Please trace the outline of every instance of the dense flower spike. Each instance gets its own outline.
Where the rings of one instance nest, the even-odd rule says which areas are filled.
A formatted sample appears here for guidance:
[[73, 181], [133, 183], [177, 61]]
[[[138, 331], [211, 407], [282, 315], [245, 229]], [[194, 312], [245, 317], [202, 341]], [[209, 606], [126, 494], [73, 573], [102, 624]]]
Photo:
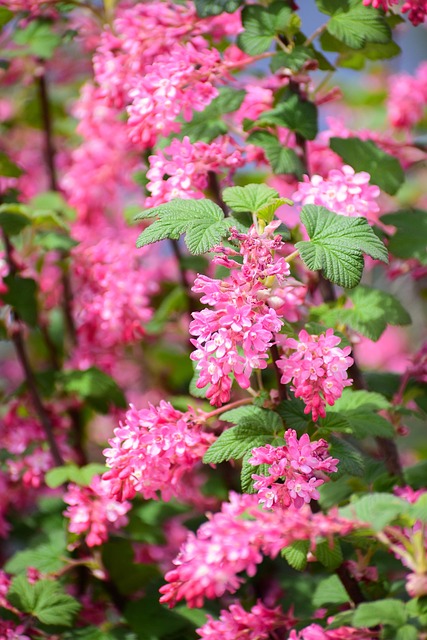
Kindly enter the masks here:
[[332, 515], [312, 514], [308, 507], [300, 510], [278, 508], [273, 511], [259, 510], [256, 496], [230, 493], [230, 503], [224, 503], [220, 512], [209, 516], [209, 520], [200, 527], [196, 534], [190, 533], [174, 563], [177, 567], [166, 574], [165, 578], [169, 583], [160, 589], [162, 594], [161, 601], [172, 605], [185, 598], [189, 607], [201, 607], [205, 598], [218, 598], [228, 591], [234, 593], [244, 580], [238, 574], [244, 571], [250, 576], [255, 575], [257, 565], [261, 562], [264, 554], [273, 558], [286, 546], [297, 540], [310, 540], [313, 545], [317, 536], [332, 537], [336, 532], [344, 535], [352, 530], [356, 523], [344, 520]]
[[[427, 0], [405, 0], [401, 6], [402, 13], [408, 13], [408, 17], [415, 27], [417, 26], [425, 21], [427, 16]], [[400, 0], [363, 0], [363, 4], [367, 6], [371, 5], [375, 8], [382, 8], [385, 12], [394, 6], [400, 4]]]
[[292, 198], [303, 205], [312, 204], [323, 206], [332, 211], [341, 215], [354, 217], [359, 216], [364, 216], [369, 220], [375, 220], [376, 214], [380, 211], [376, 200], [380, 194], [379, 186], [369, 185], [370, 175], [366, 172], [355, 173], [354, 169], [346, 164], [341, 169], [334, 169], [330, 170], [326, 179], [322, 178], [320, 175], [304, 176], [304, 182], [299, 183], [298, 190], [293, 194]]
[[292, 616], [288, 614], [284, 614], [280, 607], [272, 609], [265, 606], [262, 602], [258, 602], [250, 611], [246, 611], [239, 602], [231, 605], [228, 610], [222, 610], [219, 620], [214, 619], [208, 614], [208, 622], [196, 631], [201, 638], [208, 640], [216, 640], [221, 637], [224, 640], [237, 640], [245, 638], [245, 640], [266, 640], [272, 637], [273, 632], [282, 634], [286, 631], [289, 630], [293, 623]]
[[305, 413], [312, 413], [313, 422], [326, 415], [325, 408], [327, 403], [331, 407], [341, 395], [343, 388], [351, 385], [352, 380], [348, 378], [347, 370], [353, 363], [353, 359], [349, 355], [352, 347], [339, 348], [340, 338], [334, 335], [333, 329], [328, 329], [325, 334], [311, 335], [304, 330], [299, 333], [298, 340], [291, 338], [286, 339], [283, 345], [285, 349], [295, 350], [291, 355], [284, 355], [278, 362], [278, 366], [282, 372], [281, 383], [286, 384], [290, 383], [296, 397], [301, 397], [305, 404]]
[[200, 461], [214, 437], [201, 431], [200, 425], [196, 424], [190, 412], [183, 413], [174, 409], [171, 404], [161, 401], [158, 407], [150, 405], [149, 409], [137, 410], [132, 406], [126, 414], [124, 421], [114, 431], [115, 437], [109, 440], [111, 448], [104, 450], [110, 470], [102, 477], [110, 482], [110, 494], [120, 500], [134, 497], [137, 492], [141, 493], [145, 499], [157, 499], [159, 491], [165, 501], [180, 492], [180, 482], [185, 473], [191, 470]]
[[328, 443], [324, 440], [310, 442], [309, 434], [303, 434], [299, 440], [295, 431], [290, 429], [285, 432], [286, 447], [273, 447], [269, 444], [252, 450], [252, 456], [248, 461], [254, 465], [268, 465], [268, 476], [253, 474], [254, 487], [258, 492], [259, 500], [267, 509], [276, 506], [287, 507], [291, 504], [297, 509], [319, 498], [317, 488], [324, 483], [320, 472], [330, 473], [336, 471], [338, 460], [328, 456]]
[[406, 73], [392, 75], [389, 79], [388, 84], [389, 91], [387, 100], [388, 118], [393, 126], [402, 129], [408, 129], [418, 124], [423, 119], [427, 104], [427, 63], [422, 63], [417, 69], [413, 76]]
[[[283, 244], [281, 237], [272, 235], [278, 224], [272, 222], [261, 234], [254, 225], [246, 235], [233, 230], [231, 239], [240, 243], [239, 251], [231, 249], [219, 250], [219, 256], [215, 261], [231, 270], [229, 278], [221, 280], [200, 276], [196, 279], [193, 290], [204, 294], [200, 300], [215, 308], [193, 313], [194, 319], [190, 325], [190, 333], [198, 338], [192, 341], [196, 349], [191, 355], [199, 375], [197, 387], [202, 388], [209, 384], [207, 395], [213, 405], [220, 405], [229, 400], [233, 374], [241, 388], [248, 388], [253, 369], [265, 369], [268, 349], [274, 343], [274, 333], [279, 331], [282, 323], [276, 311], [266, 303], [271, 292], [271, 285], [266, 284], [267, 280], [276, 279], [280, 287], [289, 273], [289, 266], [283, 257], [274, 257], [273, 252], [282, 250]], [[240, 255], [244, 258], [242, 266], [232, 258]]]
[[371, 640], [375, 637], [375, 633], [367, 629], [357, 629], [346, 626], [339, 627], [328, 630], [317, 624], [313, 624], [298, 631], [292, 631], [287, 640]]
[[69, 505], [64, 514], [70, 521], [68, 528], [70, 532], [78, 534], [85, 534], [86, 544], [91, 547], [100, 545], [108, 539], [108, 533], [110, 529], [117, 530], [127, 525], [128, 519], [125, 514], [130, 510], [131, 504], [126, 501], [118, 501], [111, 498], [109, 494], [109, 483], [103, 480], [98, 476], [94, 476], [88, 487], [82, 487], [75, 484], [68, 485], [67, 491], [64, 496], [65, 503]]

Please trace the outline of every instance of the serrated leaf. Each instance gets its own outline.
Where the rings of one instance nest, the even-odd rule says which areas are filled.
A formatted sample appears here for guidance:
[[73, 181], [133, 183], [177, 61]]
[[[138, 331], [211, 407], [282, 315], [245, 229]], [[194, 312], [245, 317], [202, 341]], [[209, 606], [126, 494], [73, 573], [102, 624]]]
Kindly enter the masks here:
[[211, 16], [215, 16], [220, 14], [224, 12], [228, 13], [232, 13], [236, 11], [243, 2], [243, 0], [195, 0], [195, 5], [197, 13], [199, 17], [204, 18]]
[[28, 613], [35, 617], [42, 623], [48, 625], [55, 625], [68, 627], [72, 626], [74, 618], [80, 608], [80, 604], [72, 597], [64, 593], [58, 583], [48, 580], [41, 580], [33, 584], [29, 584], [26, 578], [22, 574], [13, 579], [11, 586], [8, 592], [8, 599], [16, 608], [24, 613]]
[[299, 158], [293, 149], [284, 147], [274, 135], [266, 131], [253, 131], [247, 139], [247, 144], [253, 144], [260, 147], [264, 150], [273, 170], [277, 174], [293, 174], [300, 178], [303, 176], [303, 166]]
[[314, 103], [301, 99], [295, 94], [290, 94], [284, 101], [279, 103], [274, 109], [262, 113], [256, 125], [260, 126], [267, 125], [276, 125], [285, 127], [299, 134], [308, 140], [313, 140], [316, 136], [318, 131], [317, 114], [317, 108]]
[[7, 236], [13, 236], [19, 234], [26, 226], [31, 225], [32, 221], [26, 213], [26, 207], [23, 205], [12, 203], [14, 204], [4, 204], [0, 205], [0, 226]]
[[46, 543], [17, 552], [8, 560], [4, 568], [9, 573], [15, 574], [26, 573], [29, 566], [33, 567], [44, 573], [50, 573], [59, 571], [65, 565], [67, 553], [65, 535], [61, 539]]
[[244, 29], [243, 33], [239, 34], [237, 42], [239, 47], [248, 54], [252, 56], [260, 54], [266, 51], [270, 48], [272, 40], [277, 33], [283, 31], [290, 22], [292, 15], [291, 9], [279, 2], [275, 2], [269, 7], [262, 7], [258, 5], [246, 6], [242, 12], [242, 22]]
[[307, 564], [307, 555], [309, 551], [310, 546], [310, 542], [307, 540], [297, 540], [290, 545], [282, 549], [281, 554], [292, 568], [298, 571], [303, 571]]
[[189, 122], [183, 121], [179, 135], [181, 139], [185, 136], [189, 137], [191, 142], [201, 141], [210, 142], [215, 138], [227, 132], [227, 125], [223, 119], [223, 115], [237, 110], [241, 105], [246, 94], [245, 90], [239, 90], [232, 87], [219, 87], [219, 94], [202, 112], [194, 111]]
[[339, 578], [335, 575], [332, 575], [318, 583], [313, 596], [312, 603], [315, 608], [323, 607], [324, 605], [337, 604], [343, 604], [349, 602], [349, 597]]
[[333, 475], [336, 478], [343, 474], [348, 474], [352, 476], [362, 477], [364, 475], [365, 467], [363, 456], [356, 448], [346, 441], [334, 436], [330, 436], [329, 440], [330, 444], [329, 449], [329, 454], [333, 457], [339, 459], [338, 471]]
[[136, 219], [160, 217], [141, 233], [137, 241], [137, 246], [141, 247], [166, 238], [178, 239], [181, 234], [186, 233], [185, 241], [190, 251], [196, 255], [207, 251], [220, 241], [223, 236], [227, 234], [230, 223], [224, 219], [224, 214], [220, 207], [211, 201], [206, 199], [194, 200], [176, 199], [139, 214]]
[[242, 187], [238, 186], [231, 187], [224, 189], [222, 196], [225, 202], [233, 212], [240, 213], [248, 212], [255, 213], [270, 202], [279, 198], [278, 192], [274, 189], [264, 184], [249, 184]]
[[230, 410], [221, 415], [221, 420], [232, 422], [239, 426], [245, 426], [250, 427], [261, 432], [272, 433], [276, 434], [283, 429], [283, 425], [279, 415], [275, 412], [251, 405]]
[[307, 230], [310, 240], [296, 243], [295, 247], [299, 250], [301, 258], [310, 270], [321, 270], [327, 279], [334, 283], [347, 288], [354, 288], [360, 281], [364, 267], [363, 253], [367, 254], [373, 258], [387, 262], [388, 256], [386, 248], [372, 230], [365, 218], [348, 218], [334, 213], [323, 207], [312, 205], [306, 205], [302, 209], [300, 218]]
[[393, 640], [419, 640], [419, 630], [414, 625], [407, 624], [397, 629]]
[[37, 296], [36, 298], [37, 287], [36, 282], [30, 278], [22, 278], [16, 275], [8, 275], [2, 279], [8, 290], [0, 296], [3, 302], [10, 305], [24, 322], [31, 326], [36, 326], [38, 314], [37, 307]]
[[273, 441], [275, 437], [273, 433], [266, 427], [261, 431], [253, 426], [242, 425], [226, 429], [210, 447], [203, 457], [203, 463], [216, 464], [232, 459], [239, 459], [243, 457], [254, 448], [262, 446]]
[[329, 33], [349, 46], [354, 49], [360, 49], [364, 47], [366, 43], [388, 43], [391, 38], [391, 30], [384, 18], [380, 13], [371, 9], [361, 5], [350, 7], [350, 11], [335, 11], [328, 23], [327, 28]]
[[304, 413], [305, 406], [302, 400], [292, 398], [284, 401], [279, 405], [277, 410], [279, 414], [285, 422], [287, 428], [291, 428], [300, 431], [306, 431], [309, 423], [311, 419], [309, 415]]
[[356, 171], [365, 171], [369, 173], [371, 182], [377, 185], [387, 193], [394, 195], [403, 183], [405, 179], [405, 174], [398, 160], [394, 157], [380, 149], [373, 141], [369, 140], [365, 141], [354, 137], [348, 138], [331, 137], [330, 142], [330, 147], [336, 153], [348, 164], [352, 166]]
[[359, 410], [363, 412], [386, 410], [391, 407], [391, 403], [381, 393], [362, 390], [344, 389], [341, 397], [337, 399], [334, 405], [334, 411], [343, 412]]
[[427, 494], [423, 494], [412, 506], [410, 512], [410, 516], [415, 520], [419, 520], [423, 522], [427, 522]]
[[283, 51], [279, 51], [272, 59], [270, 66], [271, 71], [274, 73], [280, 69], [285, 68], [289, 69], [294, 72], [296, 72], [300, 70], [308, 60], [315, 58], [313, 51], [309, 48], [301, 45], [298, 45], [293, 48], [291, 52], [287, 53]]
[[108, 413], [112, 405], [123, 408], [127, 407], [126, 399], [121, 389], [112, 378], [96, 367], [91, 367], [85, 370], [73, 370], [63, 371], [60, 375], [60, 380], [65, 391], [71, 394], [75, 394], [84, 399], [97, 411], [101, 413]]
[[380, 531], [387, 525], [400, 516], [410, 513], [411, 505], [402, 499], [387, 493], [373, 493], [358, 498], [345, 507], [339, 510], [340, 516], [344, 518], [356, 519], [367, 524], [376, 531]]
[[335, 570], [337, 568], [342, 564], [343, 560], [343, 555], [342, 551], [341, 546], [338, 540], [333, 540], [333, 546], [331, 546], [329, 540], [324, 540], [316, 544], [315, 557], [316, 555], [317, 560], [327, 568], [331, 570]]
[[268, 464], [253, 465], [248, 462], [252, 455], [250, 451], [243, 458], [240, 478], [241, 482], [241, 486], [242, 492], [251, 494], [255, 492], [253, 486], [253, 482], [252, 475], [267, 475], [269, 466]]
[[393, 627], [399, 627], [405, 624], [407, 618], [407, 614], [405, 608], [405, 604], [400, 600], [389, 598], [360, 604], [355, 611], [353, 618], [353, 626], [359, 628], [368, 627], [375, 627], [378, 625], [389, 625]]
[[427, 265], [427, 211], [418, 209], [410, 209], [406, 210], [400, 210], [396, 212], [382, 216], [381, 220], [385, 225], [394, 225], [397, 229], [388, 242], [388, 248], [391, 253], [398, 258], [407, 259], [415, 258], [425, 265]]

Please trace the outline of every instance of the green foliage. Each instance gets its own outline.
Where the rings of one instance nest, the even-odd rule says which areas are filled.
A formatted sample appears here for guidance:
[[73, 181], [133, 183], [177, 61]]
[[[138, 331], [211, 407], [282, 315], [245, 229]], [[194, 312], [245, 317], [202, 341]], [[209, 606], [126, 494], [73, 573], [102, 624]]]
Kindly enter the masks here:
[[288, 68], [295, 72], [299, 71], [307, 62], [315, 57], [314, 51], [310, 47], [306, 47], [302, 45], [297, 45], [288, 53], [280, 50], [272, 59], [270, 66], [273, 74], [282, 68]]
[[410, 513], [410, 505], [406, 501], [388, 493], [371, 493], [357, 498], [348, 505], [340, 509], [340, 516], [345, 518], [356, 519], [367, 524], [376, 531], [381, 531], [384, 527], [392, 522], [406, 513]]
[[231, 13], [235, 12], [243, 2], [243, 0], [195, 0], [195, 5], [198, 15], [202, 18], [219, 15], [224, 12]]
[[306, 568], [307, 564], [307, 555], [309, 551], [310, 546], [310, 542], [307, 540], [297, 540], [287, 547], [281, 550], [281, 554], [286, 560], [291, 567], [298, 571], [302, 571]]
[[209, 200], [188, 200], [176, 199], [169, 202], [143, 212], [135, 218], [142, 219], [158, 216], [158, 219], [142, 232], [137, 241], [137, 246], [141, 247], [166, 238], [177, 239], [185, 232], [185, 242], [190, 252], [197, 255], [206, 252], [218, 243], [228, 232], [231, 223], [224, 219], [224, 214], [220, 207]]
[[332, 410], [328, 411], [326, 418], [319, 421], [321, 434], [326, 429], [333, 431], [342, 431], [353, 435], [358, 438], [370, 437], [383, 437], [390, 438], [394, 436], [394, 427], [389, 421], [374, 412], [390, 408], [390, 404], [381, 394], [360, 390], [344, 389], [342, 397], [338, 399], [334, 405]]
[[27, 549], [15, 553], [6, 563], [4, 569], [8, 572], [14, 574], [26, 573], [29, 566], [33, 567], [44, 573], [58, 572], [65, 564], [67, 555], [65, 535], [58, 536], [52, 536], [51, 540], [32, 546]]
[[8, 601], [21, 612], [30, 614], [42, 623], [48, 625], [55, 625], [67, 627], [72, 626], [74, 618], [80, 608], [80, 604], [70, 595], [65, 594], [59, 583], [48, 580], [41, 580], [31, 585], [23, 575], [19, 575], [13, 579], [8, 594]]
[[293, 30], [295, 22], [290, 8], [283, 5], [281, 1], [276, 1], [268, 7], [262, 7], [258, 5], [247, 6], [243, 9], [242, 16], [242, 20], [244, 32], [238, 36], [238, 46], [244, 51], [252, 56], [260, 54], [269, 50], [273, 39], [278, 33], [285, 33], [287, 29]]
[[50, 21], [39, 19], [30, 21], [24, 28], [16, 30], [14, 37], [15, 43], [24, 47], [24, 53], [36, 56], [45, 59], [50, 59], [53, 55], [56, 49], [61, 42], [61, 36], [56, 33], [53, 29], [53, 25]]
[[325, 304], [312, 310], [311, 317], [316, 320], [321, 320], [330, 326], [345, 324], [354, 330], [374, 341], [379, 339], [388, 325], [399, 326], [411, 324], [411, 317], [396, 297], [389, 293], [363, 285], [360, 285], [348, 294], [353, 304], [353, 308], [346, 308]]
[[381, 220], [385, 225], [394, 225], [397, 229], [388, 242], [388, 248], [391, 254], [399, 258], [406, 259], [414, 258], [420, 261], [422, 264], [427, 265], [427, 211], [416, 209], [409, 209], [407, 210], [400, 210], [396, 212], [382, 216]]
[[13, 12], [2, 6], [1, 8], [0, 6], [0, 28], [1, 28], [11, 21], [14, 15]]
[[29, 325], [33, 327], [37, 325], [38, 312], [37, 299], [36, 295], [37, 291], [37, 286], [35, 281], [31, 278], [23, 278], [17, 275], [10, 274], [2, 279], [8, 290], [0, 296], [4, 303], [10, 305], [22, 320]]
[[331, 476], [334, 480], [345, 474], [358, 477], [363, 477], [365, 470], [365, 463], [363, 455], [353, 445], [346, 441], [334, 436], [330, 436], [329, 439], [330, 444], [329, 448], [329, 452], [331, 456], [339, 459], [338, 472]]
[[0, 175], [6, 177], [13, 177], [15, 178], [21, 176], [23, 172], [16, 164], [12, 162], [8, 156], [4, 152], [0, 152]]
[[0, 226], [8, 237], [19, 234], [25, 227], [31, 224], [31, 220], [26, 213], [23, 205], [11, 204], [0, 204]]
[[327, 30], [332, 35], [354, 49], [361, 49], [368, 43], [376, 43], [385, 44], [389, 42], [391, 38], [391, 30], [384, 18], [380, 13], [375, 11], [370, 7], [365, 7], [360, 5], [352, 7], [349, 11], [339, 11], [335, 12], [328, 23]]
[[372, 602], [361, 603], [357, 608], [353, 616], [353, 625], [358, 628], [368, 627], [375, 627], [379, 625], [389, 625], [393, 627], [400, 627], [406, 623], [407, 615], [404, 603], [400, 600], [394, 599], [383, 599]]
[[398, 160], [394, 157], [380, 149], [373, 141], [369, 140], [365, 141], [354, 137], [344, 138], [332, 137], [330, 140], [330, 147], [336, 153], [348, 164], [352, 166], [356, 171], [365, 171], [369, 173], [371, 177], [371, 182], [377, 185], [387, 193], [394, 195], [399, 189], [403, 183], [405, 178], [403, 170]]
[[186, 294], [182, 286], [176, 286], [167, 294], [163, 297], [153, 316], [145, 326], [145, 330], [149, 333], [157, 334], [162, 332], [167, 324], [176, 314], [185, 310], [187, 305]]
[[260, 147], [264, 150], [268, 160], [275, 174], [293, 174], [300, 179], [304, 173], [301, 161], [293, 149], [289, 148], [283, 147], [275, 135], [266, 131], [257, 130], [251, 133], [247, 140], [247, 144], [253, 144]]
[[89, 369], [83, 370], [71, 370], [63, 371], [59, 374], [58, 379], [66, 393], [75, 394], [86, 401], [94, 410], [105, 414], [109, 412], [111, 406], [126, 408], [127, 404], [124, 394], [113, 378], [106, 374], [96, 367], [90, 367]]
[[122, 595], [129, 595], [145, 587], [159, 576], [159, 570], [157, 566], [153, 564], [148, 564], [136, 563], [134, 559], [134, 549], [130, 540], [120, 539], [115, 539], [109, 541], [102, 546], [102, 562], [106, 569], [111, 580]]
[[74, 464], [69, 464], [59, 467], [55, 467], [46, 472], [45, 481], [48, 487], [53, 488], [57, 488], [62, 484], [71, 482], [83, 486], [88, 486], [90, 483], [94, 475], [101, 474], [107, 471], [106, 466], [96, 463], [91, 463], [81, 467]]
[[318, 119], [317, 108], [315, 104], [306, 100], [302, 100], [297, 94], [290, 94], [273, 109], [262, 114], [255, 124], [259, 126], [266, 126], [275, 125], [285, 127], [308, 140], [312, 140], [316, 137], [318, 130]]
[[330, 540], [326, 539], [316, 544], [315, 556], [320, 563], [328, 569], [332, 571], [338, 568], [343, 563], [343, 555], [341, 546], [338, 540], [334, 540], [332, 546]]
[[419, 640], [419, 631], [414, 625], [406, 624], [401, 627], [397, 629], [394, 637], [395, 640]]
[[282, 205], [290, 202], [288, 199], [280, 198], [276, 190], [263, 184], [248, 184], [243, 187], [237, 186], [224, 189], [223, 194], [224, 201], [231, 209], [234, 213], [243, 213], [247, 212], [255, 214], [262, 219], [269, 223], [273, 219], [275, 211]]
[[180, 137], [188, 136], [191, 142], [201, 141], [210, 142], [218, 136], [227, 133], [228, 130], [227, 125], [223, 119], [223, 115], [237, 110], [241, 105], [246, 94], [245, 90], [239, 90], [229, 87], [220, 87], [218, 96], [201, 112], [194, 111], [190, 122], [183, 122], [180, 132]]
[[314, 593], [312, 601], [313, 606], [317, 608], [322, 607], [328, 604], [343, 604], [349, 602], [349, 596], [337, 575], [332, 575], [319, 582], [319, 583]]
[[365, 218], [348, 218], [334, 213], [323, 207], [312, 205], [307, 205], [302, 208], [301, 219], [307, 230], [310, 241], [297, 242], [295, 246], [299, 251], [302, 259], [310, 270], [321, 270], [326, 278], [334, 283], [347, 288], [354, 288], [360, 281], [364, 267], [363, 252], [373, 258], [387, 262], [388, 258], [386, 248], [372, 230]]

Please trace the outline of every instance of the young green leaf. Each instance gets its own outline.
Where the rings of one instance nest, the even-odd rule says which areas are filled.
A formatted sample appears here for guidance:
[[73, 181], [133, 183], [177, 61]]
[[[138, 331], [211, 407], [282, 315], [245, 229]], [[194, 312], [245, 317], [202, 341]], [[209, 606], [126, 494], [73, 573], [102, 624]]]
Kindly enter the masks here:
[[189, 137], [191, 142], [201, 141], [210, 142], [218, 136], [227, 133], [227, 126], [223, 119], [223, 115], [237, 110], [241, 105], [246, 94], [245, 90], [239, 90], [229, 87], [219, 87], [219, 94], [202, 112], [194, 111], [189, 122], [183, 121], [179, 135], [181, 139], [185, 136]]
[[275, 135], [266, 131], [257, 130], [251, 133], [247, 140], [247, 144], [253, 144], [260, 147], [264, 150], [273, 170], [277, 174], [293, 174], [300, 178], [303, 176], [303, 166], [299, 158], [293, 149], [283, 147]]
[[240, 425], [225, 430], [210, 447], [204, 456], [203, 462], [210, 464], [212, 463], [217, 464], [232, 459], [239, 459], [243, 457], [253, 449], [274, 441], [275, 436], [271, 428], [266, 427], [262, 430], [253, 426]]
[[407, 618], [407, 614], [404, 603], [400, 600], [389, 598], [360, 604], [355, 611], [353, 618], [353, 625], [358, 628], [368, 627], [375, 627], [379, 625], [389, 625], [393, 627], [400, 627], [405, 624]]
[[292, 568], [298, 571], [302, 571], [306, 568], [307, 562], [307, 556], [309, 551], [310, 543], [308, 540], [297, 540], [290, 545], [281, 550], [281, 554]]
[[279, 199], [279, 195], [276, 190], [264, 184], [248, 184], [243, 187], [237, 186], [229, 187], [224, 190], [222, 195], [225, 203], [229, 206], [231, 210], [237, 213], [242, 213], [246, 212], [255, 213], [264, 206], [273, 201]]
[[224, 219], [224, 214], [220, 207], [209, 200], [190, 200], [176, 199], [169, 202], [143, 212], [138, 215], [136, 219], [152, 218], [158, 216], [158, 220], [154, 221], [149, 227], [142, 232], [137, 241], [137, 246], [141, 247], [166, 238], [177, 239], [185, 232], [185, 241], [191, 253], [196, 255], [206, 252], [220, 241], [222, 237], [226, 235], [230, 226], [230, 222]]
[[0, 296], [3, 302], [10, 305], [24, 322], [31, 326], [36, 326], [38, 314], [36, 292], [37, 294], [37, 286], [35, 281], [30, 278], [22, 278], [19, 276], [10, 274], [2, 279], [8, 290]]
[[258, 5], [247, 6], [243, 9], [242, 16], [242, 20], [244, 31], [238, 37], [238, 46], [244, 51], [252, 56], [266, 52], [270, 48], [272, 40], [277, 33], [284, 31], [291, 21], [292, 16], [292, 12], [290, 8], [285, 6], [280, 2], [275, 2], [268, 7], [262, 7]]
[[420, 261], [422, 264], [427, 265], [427, 211], [416, 209], [410, 209], [406, 210], [402, 210], [382, 216], [381, 220], [385, 225], [394, 225], [397, 229], [388, 242], [388, 248], [391, 254], [399, 258], [406, 259], [414, 258]]
[[364, 217], [348, 218], [334, 213], [322, 207], [311, 205], [307, 205], [302, 208], [301, 219], [307, 230], [310, 240], [296, 243], [295, 247], [299, 250], [301, 257], [306, 265], [311, 270], [321, 270], [326, 278], [334, 283], [347, 288], [354, 288], [360, 281], [364, 267], [363, 252], [374, 258], [387, 263], [388, 257], [386, 248], [372, 230]]
[[306, 100], [303, 100], [295, 94], [290, 94], [284, 101], [279, 103], [274, 109], [262, 113], [256, 125], [260, 126], [269, 125], [276, 125], [285, 127], [299, 134], [308, 140], [313, 140], [316, 136], [318, 131], [317, 114], [317, 108], [315, 104]]
[[313, 606], [317, 608], [321, 607], [327, 604], [343, 604], [349, 602], [349, 596], [337, 575], [332, 575], [320, 582], [315, 590], [312, 601]]
[[255, 429], [262, 431], [277, 433], [284, 428], [279, 415], [275, 412], [251, 405], [247, 405], [233, 409], [223, 413], [221, 416], [221, 420], [232, 422], [237, 425], [249, 426]]
[[254, 481], [252, 477], [253, 474], [262, 475], [268, 475], [268, 469], [269, 465], [265, 464], [256, 465], [252, 465], [249, 461], [252, 455], [251, 451], [246, 453], [242, 461], [241, 476], [240, 474], [241, 486], [242, 492], [251, 494], [256, 492], [254, 491], [253, 484]]
[[27, 214], [26, 207], [23, 205], [12, 203], [14, 204], [4, 204], [0, 205], [0, 226], [8, 237], [19, 234], [24, 228], [32, 223], [32, 221]]
[[24, 575], [20, 575], [13, 579], [11, 586], [8, 592], [8, 599], [19, 611], [30, 614], [44, 624], [71, 627], [75, 616], [80, 608], [80, 604], [72, 597], [64, 592], [58, 583], [50, 580], [40, 580], [33, 584], [29, 583]]
[[355, 500], [345, 507], [340, 509], [340, 516], [345, 518], [356, 519], [367, 524], [376, 531], [380, 531], [387, 525], [397, 518], [406, 514], [410, 514], [411, 506], [408, 502], [396, 496], [386, 493], [373, 493], [363, 496]]
[[331, 540], [324, 540], [317, 543], [315, 553], [317, 560], [327, 568], [331, 570], [335, 570], [337, 568], [342, 564], [343, 560], [343, 555], [342, 551], [341, 546], [338, 540], [334, 540], [332, 547], [330, 541]]
[[63, 371], [60, 375], [60, 380], [66, 393], [75, 394], [84, 399], [97, 411], [105, 414], [109, 412], [111, 405], [123, 408], [127, 408], [127, 403], [124, 394], [116, 382], [112, 378], [96, 367], [90, 367], [89, 369], [83, 370], [71, 370]]
[[330, 436], [329, 439], [330, 444], [329, 449], [329, 454], [333, 457], [339, 459], [338, 471], [334, 474], [333, 479], [336, 479], [345, 474], [358, 477], [362, 477], [365, 472], [365, 465], [363, 455], [352, 445], [344, 440], [334, 436]]
[[371, 182], [377, 185], [387, 193], [394, 195], [399, 189], [405, 180], [405, 176], [402, 167], [397, 159], [381, 149], [371, 140], [361, 140], [355, 137], [345, 138], [332, 137], [330, 140], [330, 147], [336, 153], [348, 164], [352, 166], [356, 171], [365, 171], [369, 173], [371, 177]]
[[195, 5], [198, 16], [202, 18], [219, 15], [224, 12], [228, 13], [232, 13], [236, 11], [243, 2], [243, 0], [195, 0]]

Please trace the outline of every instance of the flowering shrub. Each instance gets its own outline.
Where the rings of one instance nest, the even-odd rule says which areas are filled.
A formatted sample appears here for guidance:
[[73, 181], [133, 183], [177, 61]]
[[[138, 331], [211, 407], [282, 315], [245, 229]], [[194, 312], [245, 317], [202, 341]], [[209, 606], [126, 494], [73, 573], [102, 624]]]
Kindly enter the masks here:
[[414, 30], [422, 34], [427, 15], [426, 0], [305, 0], [247, 0], [0, 0], [0, 129], [0, 392], [3, 398], [0, 413], [0, 640], [189, 640], [199, 638], [233, 640], [413, 640], [427, 638], [427, 466], [423, 427], [427, 413], [427, 338], [424, 325], [427, 269], [426, 150], [427, 63], [394, 73], [394, 63]]

